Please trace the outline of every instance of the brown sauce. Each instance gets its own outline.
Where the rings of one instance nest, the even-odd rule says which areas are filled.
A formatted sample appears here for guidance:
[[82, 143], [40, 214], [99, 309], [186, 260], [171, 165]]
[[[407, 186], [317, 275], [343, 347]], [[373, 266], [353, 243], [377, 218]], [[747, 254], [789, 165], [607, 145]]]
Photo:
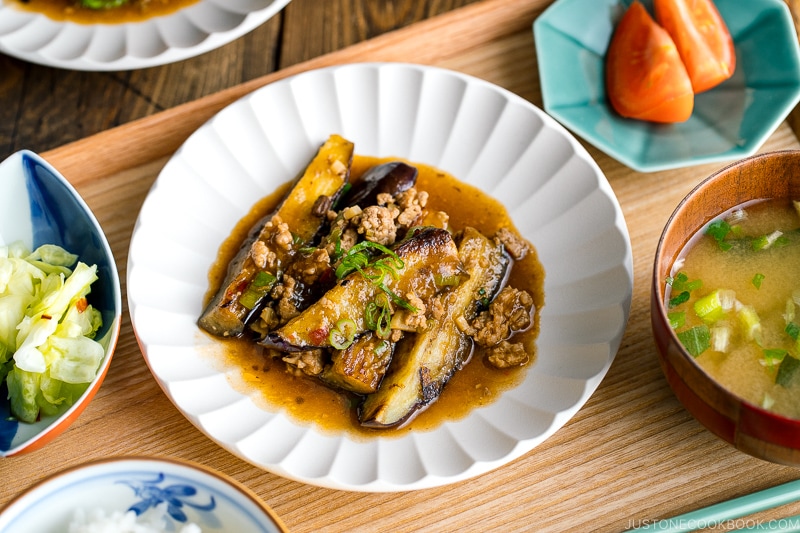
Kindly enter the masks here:
[[[400, 436], [412, 431], [429, 431], [449, 420], [457, 420], [466, 416], [475, 408], [492, 403], [505, 391], [515, 387], [524, 379], [527, 368], [534, 364], [540, 310], [544, 304], [544, 271], [533, 248], [524, 259], [514, 262], [509, 277], [509, 285], [526, 290], [533, 296], [536, 310], [533, 327], [527, 331], [517, 333], [512, 341], [524, 343], [532, 361], [523, 367], [501, 370], [488, 365], [477, 350], [469, 362], [451, 378], [438, 400], [416, 416], [411, 422], [400, 428], [378, 430], [359, 427], [355, 410], [359, 398], [330, 389], [311, 378], [293, 376], [287, 372], [282, 361], [264, 356], [261, 348], [248, 339], [214, 339], [225, 347], [218, 363], [227, 370], [235, 389], [250, 396], [267, 411], [281, 410], [300, 423], [314, 424], [324, 430], [337, 433], [346, 432], [354, 436]], [[419, 170], [416, 188], [429, 192], [428, 209], [448, 212], [450, 230], [457, 230], [469, 225], [488, 235], [493, 235], [502, 226], [514, 228], [507, 212], [501, 204], [481, 191], [429, 166], [413, 163]], [[251, 226], [272, 209], [289, 189], [287, 184], [260, 202], [239, 223], [222, 247], [209, 275], [210, 290], [206, 300], [210, 299], [224, 277], [227, 265], [236, 252]], [[350, 179], [355, 180], [367, 169], [388, 159], [355, 156]], [[231, 376], [230, 367], [241, 369], [237, 376]]]
[[67, 21], [84, 24], [137, 22], [153, 17], [167, 15], [187, 6], [198, 2], [200, 0], [129, 0], [126, 4], [115, 8], [95, 10], [81, 7], [79, 0], [12, 0], [12, 2], [23, 10], [41, 13], [56, 21]]

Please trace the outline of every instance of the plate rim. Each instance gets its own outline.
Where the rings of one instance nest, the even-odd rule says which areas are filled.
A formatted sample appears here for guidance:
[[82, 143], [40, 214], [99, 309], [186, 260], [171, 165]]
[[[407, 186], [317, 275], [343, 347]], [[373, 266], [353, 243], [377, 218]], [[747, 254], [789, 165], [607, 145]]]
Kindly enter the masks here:
[[[404, 68], [413, 70], [440, 73], [486, 87], [500, 94], [508, 101], [520, 103], [528, 108], [550, 128], [555, 130], [568, 141], [575, 155], [591, 167], [598, 189], [613, 203], [615, 214], [614, 228], [625, 240], [625, 250], [619, 266], [623, 267], [627, 276], [626, 292], [620, 300], [614, 300], [615, 307], [621, 307], [624, 319], [618, 330], [604, 345], [608, 345], [609, 353], [603, 368], [593, 378], [583, 380], [584, 388], [580, 400], [569, 408], [556, 412], [550, 427], [544, 434], [528, 440], [535, 441], [532, 446], [525, 445], [526, 441], [515, 439], [516, 444], [510, 452], [497, 460], [487, 460], [475, 459], [467, 470], [453, 476], [449, 475], [441, 476], [427, 472], [425, 477], [408, 484], [391, 484], [379, 479], [363, 485], [345, 485], [329, 478], [307, 477], [287, 471], [280, 466], [259, 464], [239, 450], [236, 445], [224, 441], [209, 433], [200, 420], [177, 404], [169, 391], [169, 383], [164, 381], [156, 372], [147, 353], [147, 342], [140, 337], [134, 316], [138, 304], [132, 300], [133, 295], [128, 289], [128, 302], [132, 325], [146, 362], [158, 384], [180, 412], [208, 438], [229, 452], [261, 469], [298, 482], [334, 489], [362, 492], [396, 492], [443, 486], [484, 474], [509, 463], [533, 449], [560, 429], [584, 406], [605, 377], [615, 358], [627, 327], [632, 302], [633, 280], [633, 262], [630, 235], [618, 200], [600, 167], [587, 151], [564, 126], [532, 103], [511, 91], [486, 80], [454, 70], [435, 66], [401, 62], [365, 62], [327, 66], [299, 73], [259, 88], [233, 102], [218, 112], [191, 134], [170, 159], [177, 158], [194, 137], [201, 135], [206, 128], [213, 128], [213, 122], [229, 108], [247, 105], [248, 100], [264, 92], [275, 90], [274, 86], [293, 84], [297, 78], [322, 72], [331, 72], [352, 69]], [[133, 255], [129, 252], [127, 274], [129, 281], [136, 268]], [[131, 240], [131, 248], [135, 243], [139, 222], [138, 218]], [[156, 188], [162, 178], [161, 172], [153, 184], [151, 192]], [[306, 430], [315, 431], [313, 427], [303, 426]], [[169, 168], [169, 160], [164, 168]], [[146, 197], [143, 207], [148, 203]]]
[[[125, 71], [161, 66], [193, 58], [229, 44], [254, 30], [275, 16], [289, 4], [291, 0], [273, 0], [270, 4], [259, 12], [249, 12], [238, 26], [228, 30], [208, 33], [205, 39], [196, 44], [185, 47], [170, 46], [158, 54], [148, 57], [135, 57], [128, 54], [120, 58], [108, 61], [97, 61], [88, 59], [83, 56], [72, 59], [60, 59], [46, 56], [36, 51], [31, 52], [8, 46], [0, 34], [0, 52], [20, 60], [44, 66], [70, 70], [90, 72]], [[114, 29], [124, 33], [129, 26], [152, 26], [165, 19], [176, 16], [209, 0], [199, 0], [197, 2], [186, 6], [172, 13], [135, 22], [125, 22], [117, 24], [85, 24], [96, 30]], [[60, 26], [67, 27], [80, 25], [69, 21], [54, 21], [42, 14], [33, 12], [30, 16], [30, 22], [43, 19]], [[6, 0], [0, 0], [0, 19], [5, 10], [18, 10]]]
[[150, 456], [134, 454], [105, 457], [100, 457], [68, 466], [57, 471], [49, 473], [31, 484], [0, 507], [0, 524], [8, 519], [8, 513], [13, 513], [11, 520], [19, 516], [27, 510], [26, 500], [43, 491], [48, 491], [50, 486], [56, 484], [63, 479], [75, 478], [75, 483], [80, 483], [94, 477], [94, 473], [110, 469], [106, 474], [116, 472], [129, 465], [126, 470], [140, 468], [144, 471], [163, 469], [169, 469], [182, 475], [198, 477], [201, 481], [212, 480], [217, 481], [253, 504], [281, 532], [288, 532], [286, 525], [277, 513], [260, 497], [250, 488], [224, 472], [193, 460], [171, 456]]

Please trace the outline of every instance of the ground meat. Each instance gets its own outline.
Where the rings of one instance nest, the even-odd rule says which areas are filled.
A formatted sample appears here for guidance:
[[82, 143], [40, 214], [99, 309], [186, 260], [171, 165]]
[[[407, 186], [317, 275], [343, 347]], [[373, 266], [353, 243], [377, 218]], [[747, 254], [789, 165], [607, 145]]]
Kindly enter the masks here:
[[358, 239], [358, 235], [357, 231], [353, 228], [347, 228], [342, 234], [340, 238], [340, 248], [343, 252], [347, 252], [349, 250], [357, 243]]
[[427, 204], [428, 198], [428, 193], [424, 191], [419, 192], [413, 187], [397, 195], [396, 202], [401, 211], [397, 217], [397, 224], [403, 228], [408, 228], [416, 224], [416, 221], [420, 219], [423, 213], [424, 208]]
[[416, 188], [412, 187], [398, 194], [396, 200], [397, 205], [402, 209], [406, 209], [410, 207], [417, 206], [422, 208], [426, 207], [429, 195], [426, 191], [417, 191]]
[[251, 247], [250, 254], [255, 264], [258, 268], [263, 269], [274, 264], [276, 257], [275, 253], [269, 249], [269, 248], [262, 240], [256, 240]]
[[500, 343], [487, 349], [488, 358], [488, 362], [497, 368], [501, 369], [524, 365], [529, 361], [529, 357], [522, 343], [516, 343], [512, 344], [507, 341], [501, 341]]
[[279, 317], [273, 308], [269, 306], [266, 306], [259, 315], [259, 321], [257, 321], [253, 328], [255, 331], [260, 332], [265, 335], [268, 332], [279, 326]]
[[312, 376], [316, 376], [323, 372], [325, 355], [323, 350], [311, 350], [292, 353], [285, 355], [282, 359], [287, 365], [289, 369], [299, 371], [300, 373]]
[[358, 233], [363, 234], [367, 240], [384, 245], [390, 245], [395, 242], [397, 233], [397, 228], [394, 221], [394, 213], [392, 207], [374, 206], [369, 206], [362, 211], [358, 227]]
[[293, 237], [290, 231], [288, 224], [282, 221], [280, 217], [276, 215], [264, 226], [268, 230], [270, 235], [269, 240], [278, 247], [286, 251], [290, 250], [293, 241]]
[[299, 288], [295, 279], [288, 275], [284, 275], [280, 283], [271, 292], [272, 297], [276, 299], [276, 310], [281, 319], [280, 322], [284, 323], [298, 315], [300, 311], [295, 303], [296, 299], [295, 292]]
[[499, 229], [495, 235], [496, 239], [503, 244], [505, 248], [514, 260], [519, 260], [525, 257], [530, 250], [529, 245], [526, 241], [514, 232], [507, 228], [504, 227]]
[[316, 249], [310, 254], [299, 254], [288, 270], [289, 274], [308, 286], [312, 285], [318, 281], [321, 277], [329, 272], [331, 267], [329, 254], [327, 249], [326, 248]]
[[324, 247], [329, 257], [335, 257], [337, 251], [342, 252], [348, 251], [358, 241], [358, 234], [355, 228], [349, 226], [350, 222], [342, 216], [336, 215], [335, 212], [330, 212], [328, 217], [331, 222], [331, 229], [325, 241]]
[[438, 296], [431, 299], [429, 303], [428, 310], [432, 318], [439, 320], [446, 314], [447, 310], [446, 306], [441, 296]]
[[533, 307], [533, 300], [530, 294], [506, 285], [490, 305], [488, 309], [480, 313], [470, 325], [475, 331], [473, 338], [477, 344], [484, 347], [493, 346], [510, 337], [513, 332], [526, 329], [530, 326]]
[[413, 293], [407, 293], [405, 297], [409, 304], [416, 308], [416, 311], [406, 310], [400, 310], [394, 316], [392, 322], [392, 327], [402, 329], [408, 331], [424, 331], [427, 327], [426, 305], [420, 298]]
[[390, 193], [385, 192], [377, 194], [376, 199], [376, 204], [382, 206], [386, 206], [390, 204], [390, 203], [394, 203], [394, 196]]

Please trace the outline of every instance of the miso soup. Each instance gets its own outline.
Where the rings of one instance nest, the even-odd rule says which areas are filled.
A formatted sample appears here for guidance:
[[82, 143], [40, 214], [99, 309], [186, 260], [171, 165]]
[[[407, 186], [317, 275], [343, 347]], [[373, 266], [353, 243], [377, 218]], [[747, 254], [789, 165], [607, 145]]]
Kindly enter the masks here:
[[714, 220], [690, 240], [675, 262], [667, 282], [666, 299], [667, 312], [672, 326], [683, 344], [704, 370], [723, 386], [746, 401], [787, 417], [800, 418], [800, 203], [783, 200], [762, 200], [738, 206]]

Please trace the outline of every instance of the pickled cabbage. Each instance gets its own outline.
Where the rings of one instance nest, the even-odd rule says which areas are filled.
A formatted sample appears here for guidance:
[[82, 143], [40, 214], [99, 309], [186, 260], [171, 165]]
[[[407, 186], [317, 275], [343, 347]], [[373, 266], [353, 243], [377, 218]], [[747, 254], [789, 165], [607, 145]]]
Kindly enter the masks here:
[[77, 256], [56, 245], [43, 245], [32, 252], [19, 242], [0, 247], [0, 379], [6, 380], [12, 415], [23, 422], [34, 422], [42, 415], [54, 415], [62, 412], [77, 400], [95, 377], [105, 352], [103, 346], [93, 339], [102, 324], [101, 314], [88, 303], [86, 297], [97, 277], [97, 267], [79, 261]]

